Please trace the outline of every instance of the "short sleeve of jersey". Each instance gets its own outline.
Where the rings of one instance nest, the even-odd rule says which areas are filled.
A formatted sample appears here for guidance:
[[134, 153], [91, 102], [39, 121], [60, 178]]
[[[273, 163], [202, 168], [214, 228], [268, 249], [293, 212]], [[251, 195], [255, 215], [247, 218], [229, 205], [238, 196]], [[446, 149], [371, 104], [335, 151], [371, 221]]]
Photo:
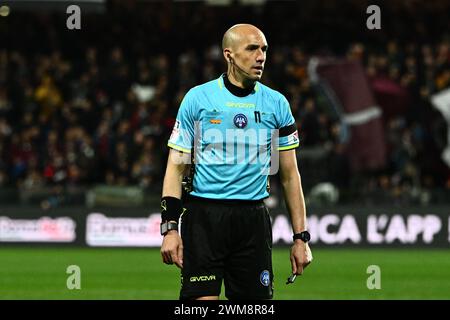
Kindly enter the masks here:
[[298, 131], [297, 130], [295, 120], [292, 114], [289, 103], [283, 95], [279, 101], [278, 127], [279, 131], [278, 146], [278, 150], [281, 151], [293, 149], [298, 147], [299, 145]]
[[195, 102], [195, 96], [191, 89], [185, 96], [182, 100], [172, 132], [168, 142], [168, 146], [173, 149], [181, 151], [186, 153], [190, 153], [193, 146], [194, 136], [194, 126]]

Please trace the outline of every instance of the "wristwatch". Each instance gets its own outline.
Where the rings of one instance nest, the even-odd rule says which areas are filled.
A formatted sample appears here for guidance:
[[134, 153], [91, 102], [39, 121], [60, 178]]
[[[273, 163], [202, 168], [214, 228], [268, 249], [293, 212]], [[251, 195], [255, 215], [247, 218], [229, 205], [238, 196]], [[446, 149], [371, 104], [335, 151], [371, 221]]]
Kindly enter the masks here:
[[302, 232], [294, 234], [293, 236], [293, 240], [299, 239], [306, 243], [309, 242], [311, 237], [309, 232], [307, 231], [302, 231]]
[[160, 224], [160, 231], [161, 235], [165, 236], [168, 232], [172, 230], [177, 230], [178, 232], [178, 224], [177, 222], [169, 221], [165, 221]]

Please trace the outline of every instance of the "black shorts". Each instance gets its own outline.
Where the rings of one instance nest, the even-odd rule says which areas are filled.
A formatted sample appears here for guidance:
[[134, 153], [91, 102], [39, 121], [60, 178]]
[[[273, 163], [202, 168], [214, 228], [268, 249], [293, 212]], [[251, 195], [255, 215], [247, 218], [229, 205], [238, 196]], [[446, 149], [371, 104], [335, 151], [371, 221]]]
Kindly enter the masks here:
[[271, 299], [273, 295], [273, 276], [271, 252], [272, 248], [272, 234], [270, 217], [268, 210], [262, 201], [224, 201], [207, 199], [195, 197], [189, 197], [184, 205], [187, 210], [183, 215], [181, 221], [181, 234], [184, 248], [183, 255], [182, 284], [180, 294], [180, 299], [192, 299], [203, 296], [219, 296], [223, 279], [225, 287], [225, 296], [229, 299]]

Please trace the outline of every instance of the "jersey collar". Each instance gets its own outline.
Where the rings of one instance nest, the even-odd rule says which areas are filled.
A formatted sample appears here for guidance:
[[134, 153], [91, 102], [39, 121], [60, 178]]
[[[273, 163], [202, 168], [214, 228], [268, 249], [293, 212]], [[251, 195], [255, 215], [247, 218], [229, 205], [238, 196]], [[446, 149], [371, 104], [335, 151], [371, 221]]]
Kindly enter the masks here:
[[250, 95], [255, 89], [256, 83], [254, 87], [248, 88], [241, 88], [236, 86], [230, 82], [226, 74], [224, 72], [222, 75], [223, 82], [226, 88], [234, 95], [240, 97], [244, 97]]

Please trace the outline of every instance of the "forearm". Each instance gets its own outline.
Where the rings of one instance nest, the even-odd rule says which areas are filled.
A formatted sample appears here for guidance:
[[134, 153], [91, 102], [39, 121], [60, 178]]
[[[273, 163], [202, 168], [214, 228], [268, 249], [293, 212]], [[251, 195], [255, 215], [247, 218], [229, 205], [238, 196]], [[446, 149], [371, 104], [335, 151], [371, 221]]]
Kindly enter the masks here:
[[286, 205], [290, 215], [293, 231], [294, 233], [298, 233], [307, 229], [307, 225], [306, 210], [300, 175], [298, 173], [282, 179], [282, 184]]
[[164, 179], [163, 186], [162, 197], [174, 197], [180, 199], [181, 199], [182, 191], [182, 174], [180, 174], [176, 171], [168, 171], [165, 176]]
[[163, 184], [162, 197], [173, 197], [181, 199], [182, 193], [182, 182], [183, 176], [186, 166], [185, 158], [189, 156], [175, 151], [171, 151], [169, 155], [166, 171], [164, 178]]

